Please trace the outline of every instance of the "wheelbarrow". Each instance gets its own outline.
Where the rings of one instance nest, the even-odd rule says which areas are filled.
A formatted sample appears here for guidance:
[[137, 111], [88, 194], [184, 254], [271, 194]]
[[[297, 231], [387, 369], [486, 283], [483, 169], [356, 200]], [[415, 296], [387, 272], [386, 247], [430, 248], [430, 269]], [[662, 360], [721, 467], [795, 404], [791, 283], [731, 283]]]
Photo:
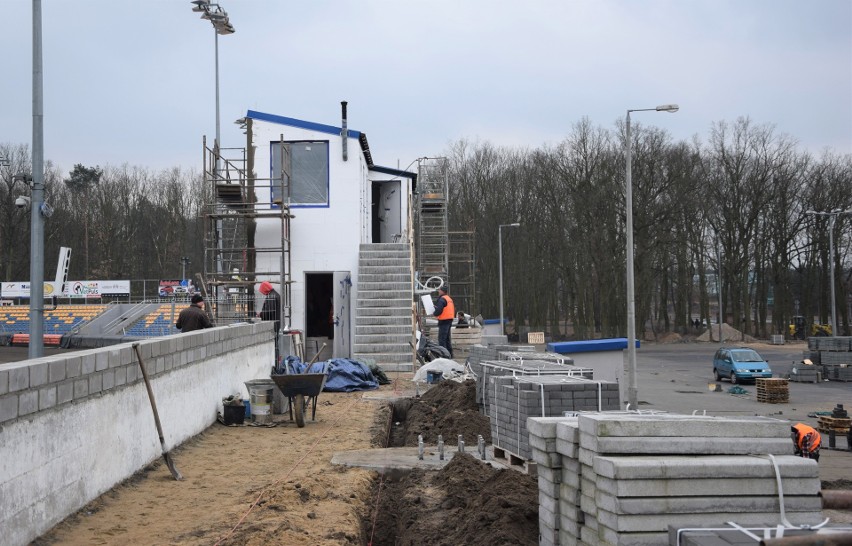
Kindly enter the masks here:
[[327, 373], [301, 373], [299, 374], [284, 374], [270, 375], [272, 379], [283, 395], [289, 399], [290, 413], [290, 419], [295, 419], [297, 425], [300, 429], [305, 426], [304, 413], [306, 405], [306, 400], [312, 404], [312, 411], [311, 420], [315, 421], [315, 416], [318, 396], [326, 383]]

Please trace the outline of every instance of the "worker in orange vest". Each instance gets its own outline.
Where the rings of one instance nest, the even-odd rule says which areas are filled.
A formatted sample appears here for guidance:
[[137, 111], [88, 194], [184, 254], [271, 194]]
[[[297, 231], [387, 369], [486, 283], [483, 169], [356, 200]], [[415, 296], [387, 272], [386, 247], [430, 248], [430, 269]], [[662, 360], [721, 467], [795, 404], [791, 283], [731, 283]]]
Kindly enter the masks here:
[[449, 352], [450, 358], [453, 358], [453, 351], [451, 341], [451, 327], [456, 314], [453, 300], [448, 294], [448, 289], [445, 285], [438, 289], [439, 296], [435, 306], [434, 316], [438, 318], [438, 343], [442, 346]]
[[818, 461], [821, 442], [821, 435], [816, 429], [802, 423], [797, 423], [791, 427], [791, 437], [794, 444], [794, 453], [800, 457], [813, 459]]

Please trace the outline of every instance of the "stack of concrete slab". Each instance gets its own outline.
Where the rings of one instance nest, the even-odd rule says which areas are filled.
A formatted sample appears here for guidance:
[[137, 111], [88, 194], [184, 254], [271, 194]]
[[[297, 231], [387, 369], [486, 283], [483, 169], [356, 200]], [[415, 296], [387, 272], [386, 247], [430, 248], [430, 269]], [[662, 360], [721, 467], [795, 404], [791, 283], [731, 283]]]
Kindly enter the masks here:
[[[572, 365], [574, 360], [562, 355], [537, 351], [533, 345], [496, 345], [488, 346], [481, 344], [471, 346], [468, 361], [472, 371], [477, 376], [476, 397], [477, 403], [482, 405], [483, 409], [487, 414], [487, 404], [483, 400], [483, 392], [487, 383], [483, 369], [483, 362], [506, 361], [541, 360]], [[562, 368], [563, 373], [569, 373], [566, 368]], [[570, 373], [577, 373], [573, 369]], [[592, 379], [591, 374], [587, 378]]]
[[798, 363], [793, 366], [790, 373], [790, 381], [799, 382], [805, 382], [816, 383], [818, 380], [818, 366], [811, 364]]
[[480, 363], [480, 372], [477, 376], [477, 387], [479, 400], [486, 415], [490, 415], [490, 405], [495, 392], [493, 383], [491, 381], [492, 377], [505, 376], [525, 377], [530, 376], [566, 376], [589, 380], [593, 380], [593, 369], [581, 367], [544, 360], [527, 359], [525, 360], [510, 360], [484, 361]]
[[832, 337], [814, 337], [808, 338], [808, 351], [805, 351], [805, 358], [809, 358], [822, 370], [822, 378], [834, 381], [852, 381], [852, 337], [846, 336], [834, 336]]
[[523, 460], [531, 460], [532, 454], [526, 420], [531, 417], [547, 417], [560, 416], [567, 412], [585, 411], [616, 410], [619, 406], [619, 392], [617, 383], [591, 381], [565, 375], [507, 376], [492, 376], [489, 381], [489, 416], [494, 447], [512, 454]]
[[[528, 425], [533, 458], [539, 465], [541, 544], [580, 545], [669, 545], [668, 528], [723, 527], [729, 522], [745, 525], [762, 525], [780, 522], [780, 507], [776, 471], [781, 478], [786, 518], [795, 525], [813, 525], [821, 522], [820, 481], [816, 461], [792, 456], [788, 422], [765, 418], [732, 418], [613, 412], [605, 413], [585, 413], [562, 419], [530, 419]], [[558, 483], [558, 503], [553, 502]]]

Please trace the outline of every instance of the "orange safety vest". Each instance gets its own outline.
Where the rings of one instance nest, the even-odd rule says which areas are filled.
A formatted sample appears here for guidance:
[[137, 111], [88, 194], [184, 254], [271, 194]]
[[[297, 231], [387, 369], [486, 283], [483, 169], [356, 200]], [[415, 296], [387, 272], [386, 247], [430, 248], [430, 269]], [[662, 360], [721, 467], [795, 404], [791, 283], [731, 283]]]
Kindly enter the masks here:
[[443, 295], [438, 299], [445, 298], [446, 304], [441, 313], [437, 318], [439, 320], [450, 320], [454, 319], [456, 314], [453, 301], [449, 295]]
[[809, 452], [814, 452], [819, 448], [821, 441], [821, 436], [817, 430], [809, 426], [802, 423], [798, 423], [792, 427], [798, 432], [797, 442], [797, 446], [801, 451], [802, 449], [805, 437], [810, 434], [812, 438], [809, 448]]

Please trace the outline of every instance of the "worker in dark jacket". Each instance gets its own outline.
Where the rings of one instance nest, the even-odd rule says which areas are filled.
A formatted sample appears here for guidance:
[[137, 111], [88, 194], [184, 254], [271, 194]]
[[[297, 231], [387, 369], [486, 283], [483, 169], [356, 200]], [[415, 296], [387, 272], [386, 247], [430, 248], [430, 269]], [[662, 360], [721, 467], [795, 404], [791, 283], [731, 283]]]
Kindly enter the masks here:
[[438, 289], [439, 296], [435, 306], [435, 310], [433, 314], [438, 320], [438, 343], [448, 351], [451, 359], [453, 357], [453, 352], [451, 340], [451, 327], [456, 314], [453, 300], [448, 294], [446, 285]]
[[257, 315], [263, 320], [270, 320], [275, 321], [274, 328], [276, 335], [280, 328], [281, 304], [279, 295], [268, 281], [264, 281], [259, 285], [259, 290], [265, 297], [261, 312]]
[[182, 310], [175, 325], [177, 329], [184, 333], [188, 332], [213, 327], [204, 309], [204, 302], [203, 298], [199, 293], [192, 296], [190, 306]]
[[818, 461], [821, 442], [821, 434], [815, 429], [802, 423], [798, 423], [791, 427], [791, 438], [794, 444], [794, 454], [804, 458], [809, 458]]

